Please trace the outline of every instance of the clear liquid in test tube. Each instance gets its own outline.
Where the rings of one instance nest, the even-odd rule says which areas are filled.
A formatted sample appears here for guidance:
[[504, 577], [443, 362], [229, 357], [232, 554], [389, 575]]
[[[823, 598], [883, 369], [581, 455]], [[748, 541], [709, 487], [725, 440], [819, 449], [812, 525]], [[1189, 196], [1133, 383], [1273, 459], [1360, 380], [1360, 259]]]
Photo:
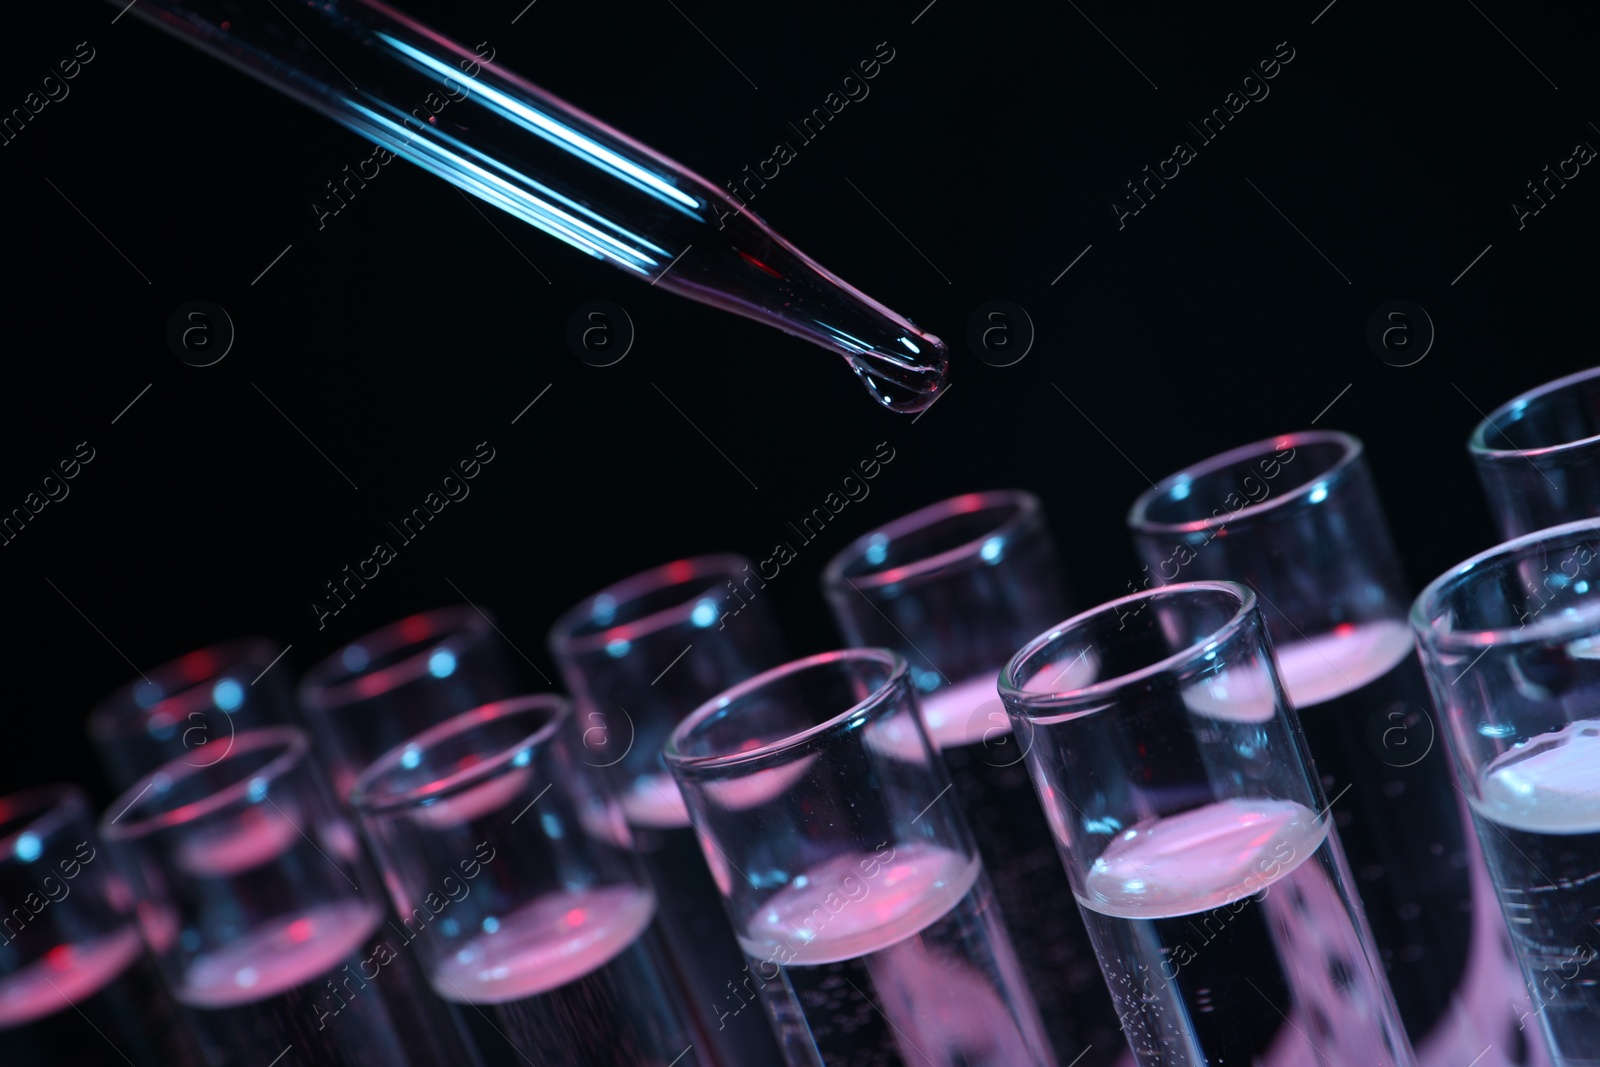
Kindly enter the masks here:
[[416, 916], [418, 904], [444, 913], [417, 942], [433, 991], [454, 1007], [489, 1066], [536, 1062], [543, 1067], [704, 1067], [717, 1061], [690, 1020], [666, 953], [657, 894], [633, 855], [630, 832], [598, 774], [577, 762], [582, 745], [571, 705], [563, 698], [545, 694], [503, 701], [464, 713], [411, 739], [376, 761], [358, 780], [352, 797], [364, 834], [380, 864], [397, 913]]
[[853, 649], [799, 660], [763, 673], [702, 705], [674, 731], [665, 751], [713, 870], [723, 871], [717, 885], [789, 1067], [866, 1061], [896, 1067], [927, 1062], [947, 1067], [1055, 1067], [1038, 1012], [960, 807], [949, 797], [950, 779], [920, 720], [905, 661], [887, 649]]
[[1297, 711], [1403, 1021], [1423, 1067], [1449, 1067], [1482, 1054], [1478, 1067], [1521, 1067], [1546, 1061], [1535, 1029], [1518, 1024], [1528, 996], [1509, 958], [1507, 935], [1495, 912], [1493, 885], [1470, 827], [1466, 802], [1454, 784], [1406, 612], [1409, 596], [1361, 441], [1336, 431], [1308, 431], [1260, 441], [1205, 459], [1160, 481], [1135, 501], [1128, 517], [1148, 585], [1202, 579], [1237, 579], [1257, 591], [1272, 638], [1282, 683]]
[[[1001, 675], [1000, 692], [1018, 729], [1032, 732], [1027, 759], [1058, 836], [1058, 846], [1130, 1048], [1140, 1067], [1188, 1067], [1232, 1063], [1287, 1067], [1318, 1062], [1406, 1067], [1416, 1063], [1310, 761], [1298, 720], [1285, 699], [1254, 593], [1235, 583], [1182, 583], [1110, 602], [1051, 627], [1016, 655]], [[1089, 647], [1098, 666], [1092, 678], [1062, 690], [1053, 681]]]
[[[1080, 1056], [1079, 1067], [1107, 1067], [1127, 1059], [1127, 1051], [1043, 811], [1024, 762], [1027, 735], [1015, 734], [997, 693], [997, 676], [1005, 661], [1030, 638], [1068, 613], [1062, 571], [1039, 499], [1019, 490], [966, 494], [925, 507], [857, 537], [825, 566], [822, 586], [839, 629], [852, 646], [889, 646], [907, 658], [926, 730], [942, 754], [954, 784], [953, 794], [966, 814], [1056, 1058], [1065, 1064]], [[1060, 682], [1065, 688], [1094, 675], [1095, 662], [1071, 663]], [[880, 733], [874, 743], [915, 748], [921, 741], [908, 733]]]

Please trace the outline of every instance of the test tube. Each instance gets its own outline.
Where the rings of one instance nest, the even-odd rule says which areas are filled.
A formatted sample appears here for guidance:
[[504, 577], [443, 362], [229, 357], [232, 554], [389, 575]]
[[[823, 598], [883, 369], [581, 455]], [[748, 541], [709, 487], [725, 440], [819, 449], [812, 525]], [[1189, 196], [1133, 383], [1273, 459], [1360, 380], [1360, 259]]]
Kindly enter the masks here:
[[173, 760], [130, 788], [105, 814], [99, 830], [131, 886], [141, 927], [174, 997], [185, 1006], [212, 1061], [239, 1065], [268, 1064], [292, 1051], [295, 1064], [317, 1067], [421, 1067], [465, 1061], [464, 1048], [444, 1005], [429, 993], [401, 932], [384, 927], [380, 887], [354, 846], [356, 838], [309, 757], [310, 737], [298, 727], [280, 726], [239, 733], [225, 756], [204, 766]]
[[293, 705], [287, 665], [280, 662], [284, 647], [264, 638], [247, 638], [202, 648], [153, 669], [117, 689], [98, 704], [88, 719], [88, 734], [112, 786], [119, 791], [171, 759], [184, 759], [200, 764], [220, 758], [239, 731], [292, 721]]
[[1424, 1064], [1454, 1067], [1481, 1055], [1478, 1067], [1520, 1067], [1538, 1054], [1525, 1048], [1516, 1023], [1524, 993], [1510, 960], [1503, 925], [1496, 921], [1487, 870], [1473, 840], [1464, 806], [1450, 779], [1447, 756], [1433, 744], [1437, 726], [1407, 620], [1408, 590], [1359, 439], [1335, 431], [1309, 431], [1263, 440], [1211, 457], [1163, 479], [1135, 501], [1128, 520], [1144, 569], [1143, 586], [1191, 579], [1238, 580], [1256, 592], [1272, 638], [1280, 677], [1300, 717], [1370, 924], [1409, 1036]]
[[1109, 602], [1053, 627], [1018, 652], [1001, 674], [999, 690], [1027, 751], [1027, 763], [1056, 832], [1058, 847], [1134, 1056], [1141, 1067], [1246, 1063], [1287, 1067], [1322, 1063], [1368, 1067], [1408, 1067], [1415, 1061], [1369, 933], [1294, 710], [1284, 694], [1254, 592], [1236, 583], [1201, 582], [1174, 585]]
[[1112, 1007], [1042, 810], [996, 688], [998, 673], [1017, 648], [1068, 612], [1060, 565], [1039, 499], [1021, 490], [964, 494], [921, 509], [860, 536], [829, 561], [823, 572], [823, 590], [839, 629], [851, 647], [890, 647], [907, 659], [926, 730], [943, 756], [970, 826], [1056, 1058], [1064, 1063], [1081, 1055], [1080, 1067], [1098, 1067], [1126, 1055]]
[[745, 962], [721, 909], [716, 885], [701, 855], [686, 809], [661, 757], [662, 745], [679, 721], [707, 698], [787, 658], [763, 579], [747, 559], [725, 553], [678, 560], [615, 583], [574, 606], [555, 623], [548, 643], [575, 702], [584, 749], [582, 760], [610, 774], [637, 848], [659, 893], [662, 925], [675, 964], [690, 992], [691, 1009], [722, 1060], [737, 1065], [774, 1062], [777, 1052], [770, 1030], [754, 1012], [728, 1018], [719, 1009]]
[[131, 914], [130, 901], [96, 833], [88, 800], [78, 787], [54, 784], [0, 798], [0, 1062], [9, 1067], [98, 1067], [124, 1063], [142, 1067], [185, 1067], [199, 1062], [175, 1006], [162, 987]]
[[395, 910], [419, 928], [416, 949], [438, 994], [457, 1004], [487, 1063], [549, 1067], [695, 1067], [712, 1062], [692, 1028], [666, 965], [654, 893], [639, 867], [622, 814], [587, 765], [570, 703], [552, 694], [502, 701], [467, 712], [420, 734], [379, 759], [360, 776], [352, 798], [364, 835], [382, 867]]
[[417, 733], [470, 708], [514, 694], [516, 687], [491, 618], [467, 604], [411, 615], [362, 637], [326, 657], [306, 674], [299, 688], [300, 704], [340, 800], [347, 798], [358, 774], [380, 755]]
[[1508, 540], [1533, 531], [1573, 521], [1600, 516], [1600, 366], [1545, 383], [1499, 406], [1474, 428], [1467, 445], [1501, 537]]
[[1594, 875], [1600, 862], [1600, 601], [1600, 522], [1588, 520], [1534, 532], [1476, 556], [1435, 579], [1418, 598], [1411, 614], [1431, 690], [1444, 719], [1444, 739], [1466, 796], [1534, 1006], [1517, 1021], [1521, 1027], [1542, 1029], [1556, 1067], [1592, 1065], [1600, 1045], [1600, 930], [1600, 884]]
[[665, 750], [747, 962], [726, 1005], [730, 1015], [758, 998], [764, 1004], [789, 1067], [842, 1063], [1024, 1067], [1055, 1064], [961, 807], [950, 797], [951, 779], [924, 729], [905, 658], [887, 649], [855, 649], [808, 657], [757, 675], [704, 704], [674, 730]]

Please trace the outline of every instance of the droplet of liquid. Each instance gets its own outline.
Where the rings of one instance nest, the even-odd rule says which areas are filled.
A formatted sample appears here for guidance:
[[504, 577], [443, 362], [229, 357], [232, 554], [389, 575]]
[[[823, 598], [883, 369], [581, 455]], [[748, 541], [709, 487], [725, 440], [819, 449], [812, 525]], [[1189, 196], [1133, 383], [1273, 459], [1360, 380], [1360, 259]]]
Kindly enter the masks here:
[[[842, 355], [874, 400], [893, 411], [913, 414], [927, 409], [943, 391], [948, 370], [948, 350], [941, 340], [841, 279], [789, 243], [746, 208], [733, 217], [736, 209], [730, 200], [717, 213], [721, 225], [712, 241], [704, 231], [696, 235], [697, 244], [658, 280], [659, 287], [769, 325]], [[700, 187], [714, 210], [721, 191]]]
[[902, 413], [917, 413], [928, 409], [942, 390], [947, 367], [946, 348], [939, 339], [929, 334], [922, 334], [929, 346], [927, 351], [936, 362], [931, 366], [913, 368], [887, 361], [881, 354], [875, 353], [870, 357], [845, 352], [845, 358], [875, 400], [894, 411]]

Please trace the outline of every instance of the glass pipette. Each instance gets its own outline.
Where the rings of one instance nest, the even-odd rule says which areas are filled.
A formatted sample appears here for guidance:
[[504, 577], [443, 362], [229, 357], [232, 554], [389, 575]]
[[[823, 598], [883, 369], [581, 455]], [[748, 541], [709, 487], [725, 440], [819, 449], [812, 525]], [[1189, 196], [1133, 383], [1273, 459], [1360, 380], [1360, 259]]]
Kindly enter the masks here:
[[280, 7], [271, 0], [140, 0], [128, 10], [343, 124], [379, 146], [586, 253], [682, 296], [768, 324], [842, 355], [875, 399], [895, 412], [918, 412], [930, 406], [943, 388], [947, 365], [945, 344], [834, 275], [777, 234], [735, 199], [688, 169], [490, 61], [403, 14], [375, 0], [347, 0]]

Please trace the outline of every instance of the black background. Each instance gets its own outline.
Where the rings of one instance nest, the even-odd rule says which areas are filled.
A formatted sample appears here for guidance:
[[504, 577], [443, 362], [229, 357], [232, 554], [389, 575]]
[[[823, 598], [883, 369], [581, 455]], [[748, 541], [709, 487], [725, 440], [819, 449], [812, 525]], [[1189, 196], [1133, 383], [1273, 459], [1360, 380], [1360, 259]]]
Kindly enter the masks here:
[[[750, 206], [801, 249], [952, 344], [951, 391], [916, 423], [873, 406], [840, 360], [800, 341], [650, 288], [490, 210], [501, 237], [450, 186], [397, 161], [319, 232], [312, 203], [371, 147], [337, 126], [110, 5], [69, 0], [14, 10], [0, 49], [0, 111], [10, 111], [85, 39], [96, 57], [0, 154], [6, 276], [0, 512], [16, 506], [82, 440], [96, 459], [0, 553], [6, 619], [0, 791], [65, 777], [109, 799], [81, 732], [92, 703], [127, 678], [205, 643], [259, 632], [294, 646], [278, 670], [300, 671], [338, 645], [410, 611], [469, 598], [495, 612], [508, 639], [553, 678], [543, 639], [555, 615], [599, 586], [670, 558], [721, 549], [761, 558], [883, 441], [895, 460], [767, 589], [798, 654], [836, 642], [816, 582], [828, 556], [865, 528], [956, 492], [1019, 485], [1042, 495], [1082, 605], [1119, 595], [1138, 575], [1122, 520], [1137, 491], [1187, 462], [1317, 421], [1363, 437], [1413, 586], [1495, 540], [1463, 444], [1480, 415], [1526, 387], [1591, 364], [1598, 170], [1591, 164], [1520, 231], [1509, 202], [1581, 140], [1600, 147], [1593, 14], [1485, 0], [1398, 6], [1370, 0], [1246, 5], [994, 4], [957, 0], [756, 6], [724, 0], [405, 5], [468, 46], [487, 40], [502, 63], [720, 183], [757, 163], [882, 40], [895, 58]], [[497, 453], [472, 488], [320, 631], [309, 602], [485, 439]], [[1295, 59], [1121, 231], [1109, 202], [1178, 140], [1284, 40]], [[631, 354], [609, 369], [580, 363], [563, 337], [572, 309], [593, 298], [622, 304], [638, 329]], [[184, 365], [164, 340], [169, 314], [196, 297], [225, 307], [238, 333], [227, 359], [207, 369]], [[964, 342], [969, 316], [991, 298], [1026, 307], [1038, 338], [1022, 363], [1000, 369], [973, 358]], [[1364, 341], [1369, 315], [1392, 298], [1420, 303], [1438, 330], [1428, 357], [1411, 367], [1387, 366]]]

